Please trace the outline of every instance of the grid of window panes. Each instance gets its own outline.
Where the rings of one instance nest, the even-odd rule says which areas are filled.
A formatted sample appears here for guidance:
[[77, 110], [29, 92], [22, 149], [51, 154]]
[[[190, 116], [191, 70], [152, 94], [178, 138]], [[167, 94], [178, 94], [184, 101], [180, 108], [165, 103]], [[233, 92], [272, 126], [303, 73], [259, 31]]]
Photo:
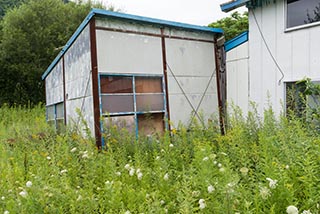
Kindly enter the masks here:
[[102, 115], [109, 118], [105, 120], [108, 125], [115, 125], [120, 128], [124, 128], [132, 132], [139, 130], [139, 133], [150, 134], [157, 132], [162, 132], [164, 128], [165, 102], [165, 97], [163, 83], [163, 76], [147, 76], [125, 75], [121, 76], [117, 75], [108, 75], [100, 74], [100, 95]]
[[318, 0], [287, 0], [287, 28], [290, 28], [304, 25], [320, 21], [320, 1]]
[[64, 126], [64, 105], [62, 101], [61, 103], [59, 103], [47, 106], [47, 122], [51, 125], [55, 127], [58, 131], [62, 131]]

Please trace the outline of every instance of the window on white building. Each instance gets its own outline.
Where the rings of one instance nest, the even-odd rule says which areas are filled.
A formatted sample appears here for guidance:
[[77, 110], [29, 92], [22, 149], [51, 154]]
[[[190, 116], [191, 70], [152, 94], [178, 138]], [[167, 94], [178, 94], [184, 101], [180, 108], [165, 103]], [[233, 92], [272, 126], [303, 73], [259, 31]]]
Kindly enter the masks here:
[[297, 27], [299, 26], [306, 25], [320, 21], [320, 0], [287, 0], [287, 20], [286, 27], [289, 28]]

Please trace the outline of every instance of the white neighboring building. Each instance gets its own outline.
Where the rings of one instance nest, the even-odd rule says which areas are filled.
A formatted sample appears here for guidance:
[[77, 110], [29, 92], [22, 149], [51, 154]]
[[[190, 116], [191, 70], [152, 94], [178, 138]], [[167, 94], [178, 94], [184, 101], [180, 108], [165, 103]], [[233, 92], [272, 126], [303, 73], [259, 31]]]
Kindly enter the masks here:
[[[237, 101], [241, 106], [243, 102], [246, 102], [247, 97], [258, 104], [258, 110], [261, 114], [265, 108], [271, 103], [276, 114], [282, 112], [287, 101], [286, 88], [290, 87], [295, 82], [307, 77], [316, 82], [320, 80], [320, 44], [319, 40], [320, 36], [320, 25], [319, 12], [320, 0], [234, 0], [221, 5], [221, 10], [227, 12], [241, 6], [246, 5], [249, 11], [249, 59], [248, 70], [244, 67], [238, 67], [240, 77], [244, 71], [248, 73], [248, 86], [247, 94], [244, 94], [241, 102]], [[227, 57], [227, 66], [230, 67], [230, 59]], [[236, 85], [242, 84], [240, 78]], [[243, 85], [240, 89], [245, 89], [247, 86]], [[229, 69], [229, 74], [234, 71]]]

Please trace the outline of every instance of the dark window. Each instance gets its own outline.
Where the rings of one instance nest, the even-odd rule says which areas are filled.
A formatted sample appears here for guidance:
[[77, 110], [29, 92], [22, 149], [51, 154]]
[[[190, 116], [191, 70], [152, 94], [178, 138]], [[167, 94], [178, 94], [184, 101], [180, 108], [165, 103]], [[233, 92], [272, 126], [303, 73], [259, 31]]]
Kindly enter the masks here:
[[320, 0], [287, 0], [287, 28], [290, 28], [303, 25], [320, 21]]

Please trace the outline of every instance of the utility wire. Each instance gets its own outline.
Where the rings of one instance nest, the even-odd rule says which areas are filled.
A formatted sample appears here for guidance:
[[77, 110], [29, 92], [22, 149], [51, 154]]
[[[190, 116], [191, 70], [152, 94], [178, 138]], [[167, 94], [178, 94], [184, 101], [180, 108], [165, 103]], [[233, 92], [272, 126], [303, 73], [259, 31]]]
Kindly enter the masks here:
[[273, 55], [268, 45], [261, 29], [255, 15], [254, 10], [251, 10], [256, 24], [257, 26], [262, 39], [272, 59], [282, 76], [279, 80], [278, 83], [278, 85], [280, 85], [282, 80], [283, 80], [285, 75], [277, 61]]

